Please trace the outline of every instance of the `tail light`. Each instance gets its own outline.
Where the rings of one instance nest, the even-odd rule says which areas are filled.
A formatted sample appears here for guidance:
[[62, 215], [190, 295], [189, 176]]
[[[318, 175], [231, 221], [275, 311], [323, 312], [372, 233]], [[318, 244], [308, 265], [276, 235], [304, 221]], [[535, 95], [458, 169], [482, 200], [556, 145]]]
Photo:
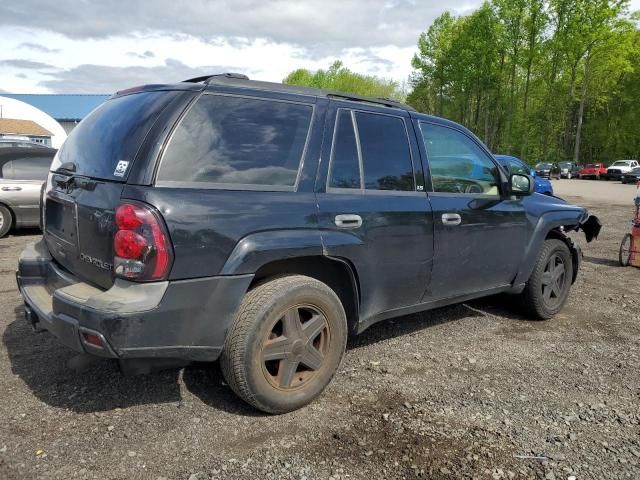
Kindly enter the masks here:
[[171, 243], [163, 221], [155, 209], [142, 203], [128, 201], [119, 206], [115, 213], [115, 221], [117, 228], [114, 238], [114, 270], [117, 276], [138, 281], [155, 281], [165, 279], [172, 265], [173, 257]]

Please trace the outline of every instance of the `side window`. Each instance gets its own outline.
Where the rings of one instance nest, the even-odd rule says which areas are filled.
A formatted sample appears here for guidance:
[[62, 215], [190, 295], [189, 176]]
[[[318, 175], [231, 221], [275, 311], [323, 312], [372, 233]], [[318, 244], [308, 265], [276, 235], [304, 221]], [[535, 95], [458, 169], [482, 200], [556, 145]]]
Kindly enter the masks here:
[[402, 118], [361, 112], [356, 112], [356, 120], [362, 156], [365, 189], [372, 190], [388, 190], [415, 191], [415, 183], [410, 151], [405, 124]]
[[158, 173], [158, 181], [204, 182], [209, 183], [284, 186], [294, 187], [308, 134], [313, 111], [312, 105], [307, 105], [262, 99], [204, 94], [193, 106], [182, 120], [170, 139]]
[[11, 160], [9, 161], [8, 161], [2, 165], [0, 178], [8, 179], [12, 179], [13, 165], [13, 161]]
[[510, 174], [526, 174], [526, 175], [530, 174], [530, 170], [526, 168], [523, 164], [514, 160], [509, 160], [508, 164], [509, 166], [509, 170]]
[[351, 112], [346, 110], [340, 110], [339, 113], [335, 130], [333, 147], [331, 157], [331, 169], [329, 186], [335, 188], [353, 188], [358, 189], [361, 187], [360, 180], [360, 173], [358, 152], [351, 114]]
[[5, 164], [2, 170], [2, 177], [6, 179], [21, 180], [46, 181], [52, 160], [52, 158], [46, 157], [26, 157], [24, 158], [19, 158]]
[[498, 195], [499, 175], [495, 164], [479, 146], [464, 134], [451, 128], [424, 122], [420, 122], [420, 127], [430, 167], [431, 176], [434, 192]]

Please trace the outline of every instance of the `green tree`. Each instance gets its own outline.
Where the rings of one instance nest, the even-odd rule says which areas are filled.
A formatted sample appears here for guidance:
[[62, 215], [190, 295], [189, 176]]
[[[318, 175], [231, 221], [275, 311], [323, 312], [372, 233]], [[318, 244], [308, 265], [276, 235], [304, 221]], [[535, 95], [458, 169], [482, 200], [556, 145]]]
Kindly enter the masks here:
[[337, 60], [326, 70], [321, 69], [314, 72], [305, 69], [298, 69], [292, 72], [282, 81], [286, 84], [302, 86], [348, 93], [365, 96], [403, 100], [405, 95], [396, 81], [382, 79], [374, 76], [356, 73], [343, 66], [342, 62]]
[[493, 151], [518, 155], [528, 161], [575, 159], [580, 162], [638, 157], [640, 140], [638, 98], [640, 78], [638, 15], [629, 17], [627, 0], [488, 0], [468, 16], [457, 17], [444, 13], [418, 38], [417, 52], [412, 61], [411, 91], [406, 100], [417, 109], [456, 120], [473, 130]]

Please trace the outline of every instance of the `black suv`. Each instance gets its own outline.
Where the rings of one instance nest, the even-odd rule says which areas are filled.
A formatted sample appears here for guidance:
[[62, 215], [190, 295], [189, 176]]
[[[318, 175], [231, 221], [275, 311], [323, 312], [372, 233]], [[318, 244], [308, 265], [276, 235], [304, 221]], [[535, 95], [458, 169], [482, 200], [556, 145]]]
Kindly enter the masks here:
[[239, 396], [262, 411], [277, 413], [300, 408], [321, 393], [339, 366], [349, 333], [359, 333], [381, 320], [500, 292], [519, 294], [534, 318], [549, 318], [560, 310], [576, 277], [582, 253], [563, 232], [583, 228], [589, 241], [598, 235], [600, 223], [583, 209], [556, 198], [533, 194], [533, 181], [528, 175], [507, 175], [483, 144], [466, 129], [450, 121], [417, 113], [407, 106], [391, 101], [253, 81], [234, 73], [194, 79], [175, 85], [151, 85], [119, 92], [76, 126], [52, 163], [44, 200], [44, 232], [42, 240], [27, 247], [20, 258], [17, 279], [24, 300], [27, 320], [36, 328], [46, 328], [75, 351], [116, 359], [126, 368], [153, 361], [214, 361], [219, 359], [228, 384]]

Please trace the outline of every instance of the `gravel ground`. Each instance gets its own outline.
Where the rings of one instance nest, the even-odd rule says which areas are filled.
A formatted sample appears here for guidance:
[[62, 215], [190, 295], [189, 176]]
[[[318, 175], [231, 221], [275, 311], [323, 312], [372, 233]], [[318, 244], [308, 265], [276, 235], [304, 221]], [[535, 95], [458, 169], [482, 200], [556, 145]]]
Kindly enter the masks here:
[[237, 400], [223, 381], [217, 367], [196, 366], [138, 377], [121, 377], [114, 363], [100, 361], [79, 375], [65, 365], [74, 354], [57, 343], [48, 333], [32, 334], [25, 321], [13, 274], [19, 252], [37, 233], [16, 234], [0, 241], [0, 478], [120, 479], [133, 478], [198, 480], [224, 478], [320, 479], [471, 478], [616, 479], [640, 477], [640, 270], [617, 267], [617, 248], [633, 212], [630, 201], [626, 206], [588, 205], [605, 223], [600, 240], [586, 246], [583, 270], [561, 315], [548, 322], [527, 321], [510, 298], [494, 297], [377, 324], [352, 342], [337, 376], [321, 398], [302, 410], [282, 416], [263, 416]]

